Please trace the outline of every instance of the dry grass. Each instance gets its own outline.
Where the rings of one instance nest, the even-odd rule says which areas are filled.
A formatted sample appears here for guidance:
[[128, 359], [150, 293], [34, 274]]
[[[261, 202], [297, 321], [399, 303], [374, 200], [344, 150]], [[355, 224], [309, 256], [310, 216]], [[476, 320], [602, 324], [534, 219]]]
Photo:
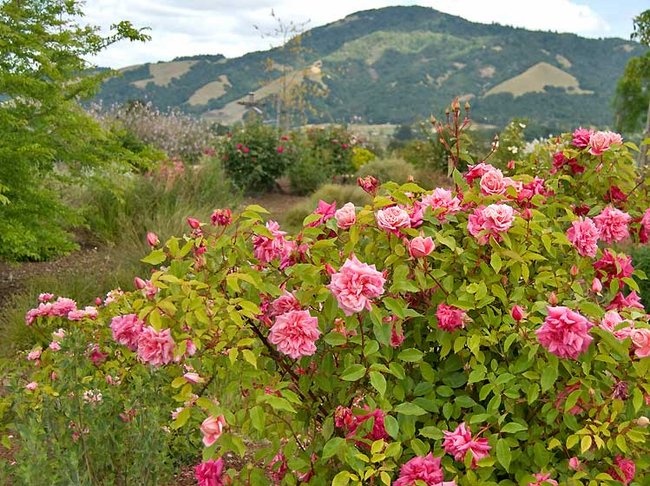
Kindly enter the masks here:
[[552, 65], [545, 62], [541, 62], [536, 64], [521, 74], [505, 81], [490, 89], [484, 96], [487, 96], [500, 93], [510, 93], [515, 97], [528, 93], [544, 93], [546, 86], [564, 88], [568, 94], [592, 94], [594, 91], [583, 90], [580, 88], [578, 80], [570, 74]]
[[203, 86], [193, 93], [188, 100], [188, 103], [193, 106], [199, 105], [203, 105], [209, 102], [210, 100], [219, 98], [225, 94], [227, 89], [232, 86], [226, 75], [220, 75], [218, 79]]
[[173, 78], [178, 78], [188, 72], [192, 65], [193, 65], [198, 61], [176, 61], [172, 62], [162, 62], [149, 65], [149, 72], [152, 77], [132, 82], [131, 84], [139, 88], [145, 88], [148, 83], [152, 82], [159, 86], [167, 86]]

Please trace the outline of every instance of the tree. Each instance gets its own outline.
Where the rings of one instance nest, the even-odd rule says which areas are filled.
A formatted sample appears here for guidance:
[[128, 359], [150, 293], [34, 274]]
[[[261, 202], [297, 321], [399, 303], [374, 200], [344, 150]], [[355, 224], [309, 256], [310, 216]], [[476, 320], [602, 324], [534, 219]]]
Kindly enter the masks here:
[[80, 25], [78, 21], [83, 15], [80, 0], [6, 0], [0, 6], [0, 130], [3, 142], [0, 151], [0, 258], [21, 259], [43, 259], [75, 247], [65, 229], [78, 219], [65, 202], [80, 178], [98, 168], [121, 160], [125, 154], [120, 152], [108, 133], [79, 106], [78, 101], [94, 94], [100, 83], [112, 72], [92, 70], [86, 58], [123, 39], [145, 41], [149, 37], [126, 21], [115, 24], [111, 35], [101, 36], [97, 27]]
[[[632, 58], [628, 63], [622, 76], [617, 85], [615, 100], [616, 118], [616, 126], [618, 130], [627, 131], [633, 131], [641, 127], [644, 113], [646, 117], [645, 121], [644, 138], [650, 137], [650, 51], [646, 51], [644, 55]], [[643, 12], [634, 18], [634, 31], [631, 36], [632, 39], [638, 39], [641, 44], [650, 47], [650, 9]], [[645, 165], [647, 161], [647, 145], [643, 145], [640, 162]]]

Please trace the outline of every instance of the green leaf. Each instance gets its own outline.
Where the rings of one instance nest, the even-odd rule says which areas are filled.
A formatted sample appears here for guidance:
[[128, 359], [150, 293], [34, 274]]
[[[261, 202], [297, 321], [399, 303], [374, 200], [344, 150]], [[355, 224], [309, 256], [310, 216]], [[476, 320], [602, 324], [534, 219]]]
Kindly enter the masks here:
[[345, 439], [340, 437], [333, 437], [324, 445], [322, 455], [322, 459], [326, 460], [334, 456], [341, 448], [345, 442]]
[[[346, 486], [348, 485], [350, 481], [352, 476], [350, 472], [346, 471], [342, 471], [338, 473], [335, 476], [332, 481], [332, 486]], [[324, 456], [323, 459], [325, 459]]]
[[385, 394], [387, 385], [385, 377], [380, 373], [376, 371], [370, 371], [369, 375], [371, 384], [379, 393], [383, 397]]
[[495, 252], [496, 253], [492, 253], [490, 260], [490, 264], [491, 266], [497, 274], [499, 273], [502, 267], [502, 260], [499, 254]]
[[365, 375], [366, 369], [363, 365], [359, 364], [354, 364], [345, 369], [340, 377], [340, 379], [347, 381], [356, 381], [360, 379]]
[[527, 426], [516, 422], [510, 422], [501, 428], [501, 433], [515, 433], [525, 431], [529, 428]]
[[164, 262], [167, 258], [165, 253], [163, 249], [155, 249], [148, 255], [141, 260], [141, 262], [149, 264], [155, 266], [160, 264]]
[[397, 439], [399, 432], [399, 424], [396, 418], [390, 415], [386, 415], [384, 419], [384, 424], [386, 431], [393, 439]]
[[260, 432], [264, 432], [265, 428], [265, 415], [262, 407], [258, 406], [253, 406], [249, 411], [249, 413], [253, 427]]
[[508, 472], [511, 460], [511, 451], [507, 441], [504, 439], [498, 439], [496, 446], [496, 453], [497, 459], [502, 466]]
[[175, 430], [180, 428], [187, 423], [191, 415], [191, 410], [188, 406], [179, 413], [176, 418], [172, 423], [171, 428]]
[[404, 415], [414, 416], [418, 416], [427, 414], [427, 412], [421, 407], [413, 403], [407, 402], [399, 404], [395, 407], [395, 411]]
[[548, 365], [543, 367], [541, 377], [541, 382], [542, 392], [548, 391], [554, 384], [558, 377], [558, 362], [556, 358], [554, 359], [550, 359]]
[[409, 348], [404, 350], [399, 353], [398, 358], [403, 361], [410, 362], [418, 362], [422, 360], [424, 353], [417, 349], [413, 348]]

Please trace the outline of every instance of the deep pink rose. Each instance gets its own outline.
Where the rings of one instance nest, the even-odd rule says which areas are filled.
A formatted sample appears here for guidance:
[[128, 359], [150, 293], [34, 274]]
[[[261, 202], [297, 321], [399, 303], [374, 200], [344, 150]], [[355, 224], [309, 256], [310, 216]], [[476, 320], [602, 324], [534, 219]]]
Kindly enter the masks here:
[[321, 334], [318, 328], [318, 321], [316, 317], [312, 317], [308, 311], [303, 311], [293, 310], [278, 316], [270, 330], [268, 341], [276, 345], [278, 351], [295, 359], [305, 356], [312, 356], [316, 351], [316, 347], [315, 342]]
[[110, 325], [112, 332], [112, 336], [115, 341], [135, 351], [138, 346], [138, 341], [139, 337], [142, 332], [144, 324], [134, 313], [121, 316], [117, 316], [113, 318]]
[[585, 128], [579, 127], [573, 132], [572, 137], [572, 144], [576, 147], [580, 148], [584, 148], [588, 146], [593, 131]]
[[461, 210], [461, 204], [460, 200], [457, 196], [453, 196], [450, 190], [442, 188], [435, 188], [432, 193], [422, 197], [420, 204], [423, 210], [429, 207], [437, 214], [438, 220], [443, 221], [446, 219], [446, 215], [455, 213]]
[[210, 217], [212, 225], [217, 226], [227, 226], [231, 224], [232, 220], [232, 211], [228, 208], [224, 209], [215, 209]]
[[632, 276], [634, 269], [632, 265], [632, 260], [631, 256], [621, 253], [617, 254], [606, 248], [600, 260], [596, 261], [593, 266], [596, 271], [597, 278], [598, 276], [604, 285], [609, 285], [614, 280], [619, 280], [619, 283], [622, 283], [622, 279]]
[[395, 481], [394, 486], [415, 486], [417, 481], [421, 481], [428, 486], [455, 486], [455, 481], [444, 482], [444, 475], [441, 466], [441, 458], [435, 457], [430, 453], [425, 456], [416, 456], [401, 466], [399, 478]]
[[296, 245], [294, 241], [287, 241], [284, 237], [287, 233], [280, 230], [279, 224], [275, 221], [271, 220], [266, 223], [267, 228], [271, 234], [271, 237], [260, 235], [254, 235], [252, 239], [254, 250], [254, 256], [262, 263], [269, 263], [275, 259], [279, 259], [282, 262], [288, 262], [292, 252], [296, 249]]
[[429, 255], [435, 249], [435, 245], [431, 237], [426, 237], [418, 236], [409, 241], [408, 245], [409, 253], [413, 258], [421, 258]]
[[443, 447], [446, 452], [453, 456], [456, 461], [463, 462], [466, 454], [470, 452], [472, 456], [472, 467], [476, 467], [478, 461], [489, 454], [491, 447], [488, 443], [488, 440], [484, 438], [472, 438], [471, 432], [464, 422], [459, 424], [454, 431], [443, 431], [444, 436]]
[[197, 481], [197, 486], [224, 486], [223, 478], [222, 477], [224, 469], [224, 461], [222, 457], [216, 460], [208, 460], [194, 467], [195, 478]]
[[510, 313], [513, 319], [517, 322], [519, 322], [524, 319], [525, 315], [526, 315], [524, 309], [519, 305], [514, 305], [512, 308]]
[[337, 227], [341, 229], [348, 229], [355, 224], [356, 220], [356, 210], [354, 204], [349, 202], [335, 212], [334, 216], [337, 222]]
[[169, 363], [173, 361], [173, 354], [175, 343], [171, 335], [170, 329], [164, 329], [160, 331], [156, 331], [153, 327], [147, 326], [142, 331], [138, 339], [137, 353], [140, 360], [145, 363], [148, 363], [154, 366], [158, 366]]
[[378, 297], [383, 294], [385, 279], [381, 272], [377, 271], [375, 265], [368, 265], [359, 261], [353, 254], [344, 264], [339, 271], [331, 276], [331, 282], [328, 287], [335, 297], [340, 307], [347, 316], [371, 308], [371, 299]]
[[572, 222], [572, 226], [568, 229], [566, 234], [568, 239], [573, 245], [581, 256], [595, 257], [598, 249], [597, 243], [599, 238], [600, 232], [593, 220], [589, 218], [583, 218], [581, 217], [577, 220]]
[[492, 169], [484, 173], [481, 177], [479, 185], [482, 194], [487, 196], [504, 194], [506, 190], [507, 186], [502, 173], [500, 169]]
[[411, 224], [411, 218], [407, 211], [397, 206], [393, 206], [378, 210], [376, 214], [377, 225], [383, 230], [396, 233], [402, 228], [408, 228]]
[[607, 471], [610, 476], [616, 480], [620, 481], [626, 486], [631, 483], [635, 476], [636, 468], [635, 464], [632, 460], [625, 458], [621, 456], [616, 456], [614, 462], [614, 467]]
[[492, 165], [481, 162], [481, 163], [477, 164], [473, 166], [468, 166], [468, 171], [463, 175], [468, 184], [472, 184], [475, 179], [480, 178], [487, 172], [494, 170], [496, 170]]
[[374, 196], [378, 189], [380, 184], [379, 180], [370, 175], [362, 178], [360, 176], [357, 180], [357, 184], [366, 192], [371, 195]]
[[646, 244], [650, 239], [650, 207], [644, 213], [641, 219], [640, 224], [639, 239], [642, 244]]
[[629, 237], [629, 232], [628, 225], [631, 219], [630, 215], [611, 206], [607, 206], [599, 215], [594, 218], [595, 223], [600, 232], [600, 239], [608, 243], [621, 241]]
[[644, 306], [641, 302], [639, 295], [633, 290], [628, 296], [624, 296], [622, 292], [618, 292], [607, 307], [606, 309], [609, 310], [616, 309], [620, 311], [627, 308], [635, 308], [639, 309], [644, 310]]
[[650, 329], [646, 328], [636, 329], [636, 328], [631, 330], [630, 336], [634, 347], [635, 355], [640, 358], [646, 357], [650, 356]]
[[318, 205], [316, 209], [313, 214], [320, 215], [320, 218], [308, 224], [311, 227], [315, 227], [323, 224], [334, 216], [336, 211], [336, 201], [330, 204], [322, 200], [319, 200]]
[[273, 481], [273, 484], [280, 484], [288, 471], [288, 462], [286, 456], [282, 452], [278, 452], [268, 464], [267, 469], [269, 475]]
[[461, 309], [441, 303], [437, 306], [436, 317], [438, 321], [438, 328], [447, 331], [453, 331], [459, 328], [463, 328], [468, 320], [466, 313]]
[[210, 416], [205, 419], [200, 426], [200, 430], [203, 435], [202, 441], [206, 447], [209, 447], [217, 441], [222, 434], [223, 430], [226, 425], [226, 421], [224, 415], [219, 415], [218, 417]]
[[579, 355], [585, 352], [593, 339], [588, 333], [593, 324], [587, 320], [584, 316], [563, 306], [548, 307], [548, 314], [542, 326], [536, 330], [536, 334], [540, 343], [550, 352], [562, 358], [566, 358], [577, 359]]
[[301, 310], [300, 304], [293, 293], [290, 293], [285, 290], [283, 294], [274, 300], [270, 304], [270, 316], [276, 316], [295, 310]]

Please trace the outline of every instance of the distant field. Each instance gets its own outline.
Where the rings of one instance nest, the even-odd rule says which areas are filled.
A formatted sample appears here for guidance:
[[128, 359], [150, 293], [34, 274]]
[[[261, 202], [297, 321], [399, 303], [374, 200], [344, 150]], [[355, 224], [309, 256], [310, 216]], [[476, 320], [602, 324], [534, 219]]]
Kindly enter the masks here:
[[166, 86], [175, 78], [179, 78], [189, 71], [189, 69], [198, 61], [176, 61], [172, 62], [163, 62], [149, 65], [149, 70], [151, 78], [135, 81], [131, 84], [139, 88], [145, 88], [148, 83], [152, 82], [158, 86]]

